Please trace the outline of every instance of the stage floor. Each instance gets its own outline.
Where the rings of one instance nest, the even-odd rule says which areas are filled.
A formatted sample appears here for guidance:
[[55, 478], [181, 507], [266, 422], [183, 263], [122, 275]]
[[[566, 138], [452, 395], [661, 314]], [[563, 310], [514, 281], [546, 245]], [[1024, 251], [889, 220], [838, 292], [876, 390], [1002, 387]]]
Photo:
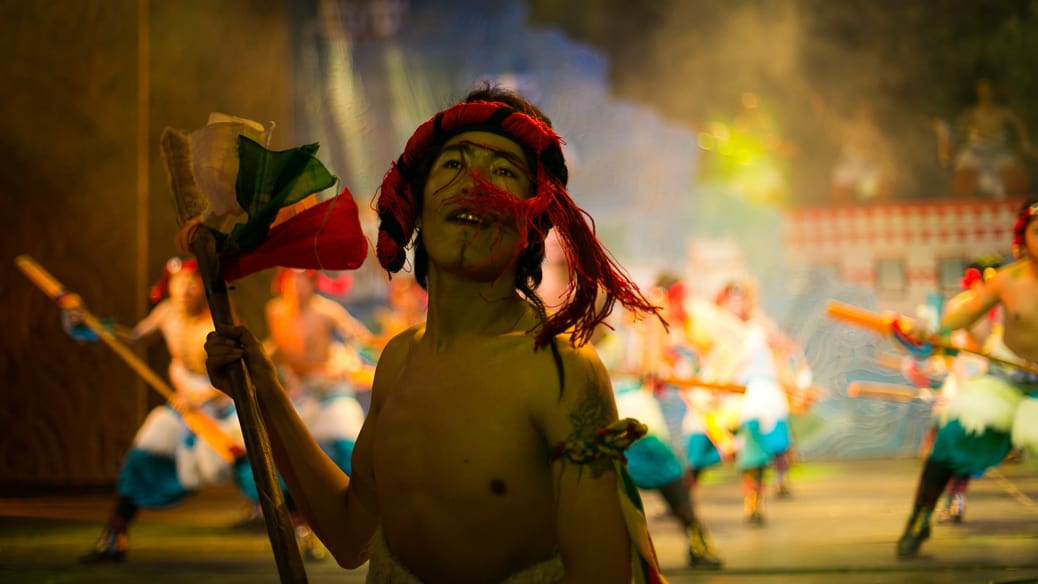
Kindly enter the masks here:
[[[1038, 460], [1004, 464], [971, 484], [965, 520], [962, 524], [935, 523], [932, 537], [915, 560], [897, 560], [893, 549], [910, 507], [920, 464], [917, 460], [798, 462], [791, 473], [792, 498], [768, 500], [764, 527], [751, 527], [743, 521], [739, 478], [732, 468], [708, 472], [698, 492], [698, 510], [726, 567], [720, 572], [694, 572], [684, 568], [683, 533], [676, 523], [665, 516], [663, 503], [654, 492], [643, 493], [650, 527], [665, 574], [671, 583], [743, 584], [802, 583], [1008, 583], [1038, 582]], [[131, 550], [125, 565], [79, 566], [75, 559], [91, 547], [111, 506], [108, 496], [0, 498], [0, 583], [99, 583], [104, 582], [273, 584], [280, 582], [265, 532], [231, 527], [244, 516], [244, 500], [229, 486], [204, 491], [175, 509], [143, 512], [131, 529]], [[366, 570], [343, 571], [331, 560], [305, 563], [310, 583], [363, 583]]]

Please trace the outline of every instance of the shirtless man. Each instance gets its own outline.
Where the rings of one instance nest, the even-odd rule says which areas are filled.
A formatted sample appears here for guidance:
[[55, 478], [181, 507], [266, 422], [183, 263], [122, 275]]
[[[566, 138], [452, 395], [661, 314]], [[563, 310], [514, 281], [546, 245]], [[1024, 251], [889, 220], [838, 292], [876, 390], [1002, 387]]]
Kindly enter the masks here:
[[[151, 294], [155, 307], [131, 331], [119, 335], [132, 344], [147, 342], [160, 336], [164, 339], [170, 355], [168, 375], [175, 392], [169, 403], [151, 411], [138, 431], [120, 470], [117, 485], [117, 500], [110, 518], [94, 550], [80, 558], [80, 563], [122, 562], [128, 550], [127, 530], [140, 508], [163, 508], [175, 504], [205, 485], [228, 481], [232, 476], [232, 467], [202, 440], [187, 441], [190, 432], [177, 411], [201, 409], [207, 412], [227, 431], [241, 439], [231, 399], [210, 385], [205, 366], [204, 338], [214, 328], [195, 261], [174, 258], [167, 262], [163, 277], [153, 288]], [[69, 325], [77, 326], [79, 318], [74, 303], [63, 315]]]
[[[371, 343], [372, 333], [339, 303], [317, 293], [321, 276], [317, 271], [280, 268], [271, 283], [274, 295], [264, 306], [270, 337], [263, 343], [278, 369], [282, 383], [308, 429], [321, 448], [342, 471], [350, 475], [352, 454], [364, 417], [364, 412], [355, 395], [356, 390], [370, 391], [371, 367], [362, 360], [357, 345]], [[251, 464], [236, 465], [237, 479], [245, 495], [252, 502], [250, 515], [242, 525], [262, 524], [260, 501]], [[292, 516], [299, 545], [308, 560], [322, 560], [325, 552], [317, 543], [302, 517], [294, 511]]]
[[[916, 555], [922, 544], [930, 535], [930, 519], [940, 495], [954, 474], [978, 476], [987, 469], [1001, 462], [1013, 446], [1038, 452], [1038, 374], [992, 362], [986, 374], [971, 378], [947, 405], [946, 421], [940, 428], [919, 480], [913, 509], [897, 547], [897, 555], [902, 558]], [[1022, 206], [1013, 230], [1015, 262], [997, 271], [995, 275], [949, 308], [941, 322], [941, 330], [950, 331], [967, 328], [1000, 305], [1004, 312], [1002, 323], [1003, 344], [990, 352], [1001, 359], [1022, 363], [1033, 371], [1038, 365], [1038, 268], [1035, 263], [1038, 253], [1038, 199]]]
[[311, 270], [294, 270], [282, 269], [276, 277], [276, 295], [266, 304], [265, 313], [270, 335], [267, 345], [272, 357], [287, 378], [286, 387], [293, 396], [307, 387], [327, 389], [342, 379], [362, 376], [356, 345], [371, 345], [375, 337], [364, 324], [351, 315], [341, 304], [317, 293], [317, 273]]
[[[567, 175], [560, 140], [541, 113], [513, 93], [485, 87], [418, 128], [380, 189], [378, 258], [385, 269], [396, 273], [406, 262], [406, 248], [415, 237], [415, 277], [429, 292], [427, 320], [394, 337], [383, 350], [375, 375], [371, 409], [357, 441], [349, 477], [324, 456], [291, 405], [259, 343], [242, 327], [222, 327], [207, 340], [208, 366], [217, 387], [228, 387], [222, 366], [243, 357], [255, 384], [278, 466], [311, 525], [341, 566], [354, 568], [369, 560], [369, 582], [496, 582], [500, 581], [631, 582], [632, 573], [659, 575], [642, 516], [618, 491], [616, 479], [626, 472], [616, 456], [643, 428], [638, 424], [618, 423], [608, 375], [587, 340], [617, 300], [633, 309], [656, 312], [598, 244], [586, 220], [564, 191]], [[540, 277], [544, 235], [552, 225], [558, 228], [577, 269], [575, 288], [566, 306], [548, 317], [534, 290]], [[593, 301], [600, 292], [607, 296], [600, 310]]]
[[[931, 418], [932, 422], [924, 435], [920, 448], [922, 458], [928, 456], [944, 419], [947, 403], [957, 395], [961, 386], [974, 376], [984, 373], [987, 369], [988, 360], [973, 353], [961, 352], [953, 357], [937, 355], [930, 358], [936, 361], [944, 377], [934, 394]], [[968, 327], [951, 331], [949, 339], [953, 346], [975, 351], [989, 352], [1002, 343], [1001, 320], [1001, 305], [996, 305], [985, 317], [975, 321]], [[981, 258], [971, 264], [965, 271], [960, 283], [963, 291], [949, 299], [945, 305], [944, 312], [955, 311], [961, 303], [973, 301], [977, 290], [984, 284], [985, 279], [993, 276], [1000, 265], [999, 261], [992, 262], [989, 258]], [[950, 479], [946, 492], [947, 496], [939, 514], [938, 521], [962, 522], [966, 504], [966, 492], [972, 477], [967, 474], [956, 474]], [[929, 389], [929, 380], [924, 377], [927, 384], [918, 386]]]
[[276, 277], [276, 295], [267, 303], [265, 310], [270, 336], [266, 345], [281, 375], [282, 382], [314, 437], [322, 448], [343, 471], [349, 474], [353, 447], [363, 421], [363, 411], [353, 394], [358, 385], [366, 385], [365, 390], [370, 389], [368, 368], [360, 357], [357, 345], [371, 343], [373, 334], [339, 303], [317, 293], [317, 273], [310, 270], [295, 270], [281, 269]]

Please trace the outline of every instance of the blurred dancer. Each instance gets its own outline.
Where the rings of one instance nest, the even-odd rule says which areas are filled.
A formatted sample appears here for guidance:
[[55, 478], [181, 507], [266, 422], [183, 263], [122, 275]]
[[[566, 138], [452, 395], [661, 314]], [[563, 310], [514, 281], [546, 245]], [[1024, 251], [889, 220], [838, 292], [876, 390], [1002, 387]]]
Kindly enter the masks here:
[[1038, 253], [1038, 199], [1024, 204], [1013, 227], [1013, 249], [1016, 261], [996, 271], [994, 275], [949, 307], [940, 324], [941, 330], [949, 332], [970, 327], [1000, 305], [1003, 310], [1002, 342], [989, 352], [1001, 360], [1020, 364], [1017, 368], [998, 362], [989, 363], [987, 373], [970, 378], [949, 403], [931, 451], [924, 464], [919, 480], [911, 513], [896, 547], [897, 556], [903, 558], [915, 556], [931, 531], [930, 520], [942, 492], [955, 475], [978, 475], [1001, 462], [1014, 446], [1038, 452], [1038, 326], [1038, 269], [1035, 264]]
[[[265, 311], [270, 335], [265, 346], [277, 368], [283, 385], [304, 423], [326, 455], [346, 474], [351, 474], [351, 459], [355, 443], [364, 419], [364, 413], [354, 394], [355, 386], [367, 384], [364, 390], [370, 390], [371, 367], [361, 359], [357, 346], [372, 341], [374, 335], [339, 303], [317, 293], [320, 281], [334, 282], [317, 271], [280, 268], [272, 281], [273, 298], [268, 301]], [[306, 559], [321, 559], [324, 553], [298, 512], [292, 512], [297, 534]], [[238, 466], [238, 479], [245, 493], [254, 504], [254, 513], [259, 514], [259, 499], [250, 465]], [[346, 274], [338, 278], [344, 279], [348, 288], [351, 276]], [[340, 283], [338, 293], [347, 292]]]
[[[138, 431], [118, 475], [116, 501], [110, 517], [94, 549], [80, 558], [80, 563], [123, 562], [128, 551], [128, 528], [141, 508], [157, 509], [175, 505], [204, 486], [227, 481], [233, 477], [233, 467], [205, 442], [189, 430], [179, 412], [198, 409], [213, 417], [223, 429], [242, 441], [231, 399], [210, 385], [206, 372], [204, 342], [213, 325], [200, 276], [194, 259], [173, 258], [167, 262], [163, 276], [152, 288], [151, 297], [154, 307], [132, 330], [122, 335], [128, 342], [143, 343], [162, 336], [170, 355], [168, 375], [175, 394], [168, 404], [153, 409]], [[79, 317], [73, 305], [63, 313], [67, 328], [75, 334], [79, 329]], [[236, 466], [249, 466], [241, 449]]]
[[654, 360], [647, 352], [653, 346], [646, 342], [646, 329], [662, 328], [657, 321], [636, 321], [625, 313], [621, 322], [611, 331], [601, 326], [593, 340], [603, 362], [609, 370], [619, 415], [639, 420], [647, 426], [647, 435], [630, 445], [626, 453], [628, 469], [636, 485], [641, 489], [657, 491], [666, 504], [669, 514], [680, 522], [686, 533], [687, 565], [694, 569], [721, 569], [722, 561], [712, 549], [705, 529], [696, 513], [689, 486], [684, 479], [684, 467], [670, 444], [670, 434], [659, 403], [654, 394], [655, 385], [651, 369], [645, 366]]
[[[699, 378], [704, 382], [745, 387], [743, 395], [728, 395], [718, 399], [711, 396], [713, 406], [701, 400], [705, 394], [699, 393], [700, 401], [694, 401], [683, 424], [688, 446], [686, 452], [694, 480], [705, 467], [733, 458], [743, 477], [744, 512], [747, 523], [757, 526], [764, 525], [765, 471], [774, 462], [784, 475], [786, 455], [791, 446], [791, 435], [788, 422], [789, 402], [779, 382], [775, 356], [771, 348], [767, 327], [753, 314], [753, 302], [748, 288], [743, 282], [733, 281], [724, 286], [712, 306], [705, 303], [687, 303], [691, 321], [699, 332], [695, 336], [705, 336], [710, 340], [696, 343], [702, 348]], [[730, 433], [734, 428], [734, 441]]]
[[[935, 395], [932, 423], [924, 439], [922, 453], [924, 458], [929, 455], [947, 410], [947, 405], [973, 377], [984, 374], [988, 367], [988, 360], [971, 353], [961, 352], [948, 360], [947, 371]], [[952, 331], [950, 340], [953, 345], [975, 351], [990, 352], [1001, 344], [1001, 306], [996, 306], [987, 315], [969, 327]], [[994, 276], [1001, 264], [1000, 260], [978, 259], [967, 267], [961, 281], [963, 291], [948, 301], [943, 311], [954, 311], [963, 303], [968, 301], [985, 280]], [[949, 481], [946, 491], [945, 503], [941, 507], [938, 517], [938, 521], [962, 522], [966, 506], [966, 493], [972, 477], [968, 474], [955, 473]]]

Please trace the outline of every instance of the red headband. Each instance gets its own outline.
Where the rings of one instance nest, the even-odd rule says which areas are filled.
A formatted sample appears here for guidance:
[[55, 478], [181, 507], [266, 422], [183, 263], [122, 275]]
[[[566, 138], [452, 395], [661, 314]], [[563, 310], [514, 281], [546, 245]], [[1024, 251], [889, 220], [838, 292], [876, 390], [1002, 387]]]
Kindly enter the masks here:
[[505, 134], [533, 152], [537, 160], [538, 196], [556, 191], [566, 192], [562, 177], [546, 177], [542, 170], [541, 155], [550, 148], [556, 148], [561, 155], [561, 139], [544, 123], [528, 115], [516, 111], [500, 103], [487, 102], [459, 103], [420, 125], [407, 143], [404, 152], [387, 173], [382, 182], [377, 208], [381, 222], [377, 244], [377, 253], [380, 263], [387, 271], [394, 273], [402, 269], [406, 255], [405, 249], [413, 234], [417, 215], [415, 202], [420, 193], [414, 193], [416, 168], [449, 136], [476, 127], [489, 127]]
[[1031, 220], [1038, 216], [1038, 202], [1034, 202], [1022, 208], [1013, 229], [1014, 236], [1012, 249], [1015, 257], [1022, 258], [1026, 249], [1025, 235], [1026, 229]]
[[171, 276], [184, 270], [192, 272], [197, 272], [198, 268], [197, 260], [192, 257], [183, 259], [178, 257], [174, 257], [167, 261], [164, 267], [162, 275], [158, 281], [153, 284], [150, 290], [149, 295], [152, 304], [157, 304], [167, 296]]
[[[570, 271], [569, 286], [564, 304], [545, 321], [537, 336], [537, 346], [543, 346], [555, 335], [572, 328], [572, 340], [575, 345], [586, 344], [594, 330], [608, 315], [617, 300], [630, 309], [658, 315], [659, 309], [648, 301], [596, 238], [590, 217], [572, 201], [565, 188], [567, 177], [561, 149], [562, 140], [546, 123], [501, 103], [477, 101], [458, 104], [440, 113], [421, 125], [407, 142], [404, 152], [384, 177], [377, 203], [380, 224], [376, 250], [381, 265], [392, 274], [404, 266], [407, 246], [414, 235], [417, 212], [416, 173], [419, 165], [451, 136], [466, 131], [485, 130], [505, 135], [530, 151], [534, 155], [536, 192], [529, 200], [515, 203], [520, 251], [527, 248], [531, 231], [536, 228], [542, 239], [552, 225], [558, 232]], [[597, 310], [595, 300], [601, 289], [605, 294], [605, 301]]]

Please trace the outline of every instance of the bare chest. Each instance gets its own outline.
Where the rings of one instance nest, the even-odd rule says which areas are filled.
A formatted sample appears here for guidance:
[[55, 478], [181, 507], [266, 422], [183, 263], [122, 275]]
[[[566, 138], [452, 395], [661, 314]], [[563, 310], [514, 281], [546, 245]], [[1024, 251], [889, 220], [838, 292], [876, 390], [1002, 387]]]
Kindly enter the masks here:
[[271, 336], [284, 357], [303, 362], [315, 362], [327, 359], [330, 347], [333, 341], [333, 326], [327, 317], [314, 311], [305, 310], [297, 312], [280, 311], [273, 314], [269, 324]]
[[205, 373], [205, 363], [206, 355], [204, 347], [206, 336], [214, 329], [213, 324], [209, 317], [197, 318], [172, 314], [162, 322], [160, 329], [171, 357], [182, 362], [191, 370], [197, 373]]
[[394, 554], [419, 574], [457, 574], [460, 565], [448, 558], [480, 558], [472, 574], [508, 574], [550, 556], [555, 548], [553, 486], [548, 459], [549, 449], [538, 421], [538, 413], [559, 399], [558, 381], [549, 351], [534, 352], [531, 339], [511, 337], [463, 344], [450, 351], [435, 352], [416, 344], [403, 360], [379, 410], [372, 447], [376, 491], [383, 528]]
[[1005, 310], [1003, 318], [1005, 342], [1017, 355], [1031, 362], [1038, 362], [1038, 281], [1025, 277], [1017, 282], [1010, 293], [1005, 296], [1003, 303]]
[[396, 480], [405, 489], [411, 481], [422, 481], [425, 486], [439, 484], [445, 496], [451, 491], [474, 497], [511, 488], [545, 466], [547, 448], [533, 418], [533, 404], [544, 398], [544, 392], [556, 391], [545, 378], [545, 369], [539, 359], [524, 353], [514, 353], [508, 344], [496, 344], [467, 350], [435, 354], [418, 351], [411, 355], [394, 383], [392, 393], [383, 406], [377, 426], [376, 475], [381, 483], [385, 479]]

